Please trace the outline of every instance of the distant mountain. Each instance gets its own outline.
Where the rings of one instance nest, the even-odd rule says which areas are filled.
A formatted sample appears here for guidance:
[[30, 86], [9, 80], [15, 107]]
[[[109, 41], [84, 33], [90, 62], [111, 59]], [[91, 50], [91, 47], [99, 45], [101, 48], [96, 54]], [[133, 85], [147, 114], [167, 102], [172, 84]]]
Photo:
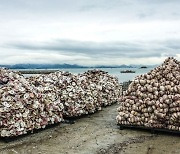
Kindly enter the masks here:
[[[69, 68], [139, 68], [145, 65], [105, 65], [89, 66], [84, 66], [73, 64], [15, 64], [13, 65], [0, 65], [0, 67], [5, 67], [11, 69], [54, 69]], [[148, 65], [147, 67], [153, 67], [149, 65]]]
[[67, 64], [17, 64], [13, 65], [0, 65], [0, 67], [4, 67], [12, 69], [52, 69], [67, 68], [86, 68], [86, 67], [74, 64], [75, 65]]

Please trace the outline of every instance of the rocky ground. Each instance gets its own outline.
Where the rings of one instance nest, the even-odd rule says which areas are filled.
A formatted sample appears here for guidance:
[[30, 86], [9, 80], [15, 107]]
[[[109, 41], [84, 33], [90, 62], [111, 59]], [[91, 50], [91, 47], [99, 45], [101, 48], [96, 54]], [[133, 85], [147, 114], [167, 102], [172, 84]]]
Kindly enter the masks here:
[[6, 143], [2, 138], [0, 141], [0, 153], [5, 154], [14, 154], [18, 153], [31, 154], [58, 154], [62, 153], [67, 154], [106, 154], [115, 154], [113, 153], [122, 154], [180, 154], [180, 138], [178, 135], [166, 134], [152, 134], [148, 131], [131, 130], [127, 129], [121, 130], [119, 128], [116, 124], [115, 118], [117, 114], [116, 109], [119, 105], [114, 105], [105, 108], [100, 112], [96, 113], [92, 115], [86, 116], [79, 119], [74, 119], [76, 123], [67, 124], [63, 124], [57, 125], [34, 134], [27, 135], [10, 142]]

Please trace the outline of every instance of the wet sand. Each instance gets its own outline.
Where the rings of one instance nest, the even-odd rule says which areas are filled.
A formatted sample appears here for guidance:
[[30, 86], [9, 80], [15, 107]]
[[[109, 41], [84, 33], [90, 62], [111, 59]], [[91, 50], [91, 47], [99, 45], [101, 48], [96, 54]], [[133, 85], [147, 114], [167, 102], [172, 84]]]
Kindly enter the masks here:
[[0, 143], [0, 153], [5, 154], [14, 154], [18, 153], [23, 154], [80, 154], [112, 154], [114, 153], [121, 154], [180, 154], [180, 138], [178, 135], [164, 134], [152, 134], [148, 131], [131, 130], [127, 129], [121, 130], [119, 128], [116, 124], [115, 118], [117, 114], [116, 109], [118, 106], [118, 104], [104, 108], [103, 110], [92, 115], [86, 116], [79, 119], [76, 119], [74, 124], [60, 124], [50, 128], [41, 131], [37, 133], [28, 135], [11, 142], [5, 143], [1, 138]]

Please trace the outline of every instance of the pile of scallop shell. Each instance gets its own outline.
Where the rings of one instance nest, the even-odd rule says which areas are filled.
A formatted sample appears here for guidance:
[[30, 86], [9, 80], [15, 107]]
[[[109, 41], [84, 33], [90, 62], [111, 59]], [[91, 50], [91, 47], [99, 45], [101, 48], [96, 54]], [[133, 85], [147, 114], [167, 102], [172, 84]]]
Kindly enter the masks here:
[[[48, 75], [41, 75], [33, 77], [31, 77], [28, 79], [31, 83], [37, 87], [37, 89], [42, 91], [42, 93], [46, 93], [45, 96], [54, 94], [53, 95], [59, 98], [61, 103], [63, 103], [64, 108], [63, 113], [64, 117], [75, 117], [80, 116], [86, 114], [93, 113], [98, 110], [101, 110], [101, 107], [104, 106], [109, 105], [113, 103], [118, 102], [120, 97], [121, 91], [121, 87], [118, 82], [116, 78], [109, 75], [105, 72], [100, 70], [92, 70], [81, 74], [75, 75], [68, 72], [63, 72], [59, 71]], [[47, 93], [46, 89], [50, 88], [51, 86], [51, 88]]]
[[124, 96], [122, 98], [120, 106], [118, 109], [119, 114], [116, 119], [119, 124], [126, 125], [143, 126], [153, 128], [160, 128], [172, 130], [180, 131], [180, 62], [175, 59], [171, 57], [166, 59], [162, 65], [158, 67], [146, 74], [136, 77], [134, 81], [130, 85]]
[[53, 100], [49, 102], [48, 102], [44, 94], [39, 92], [36, 87], [30, 84], [23, 76], [18, 74], [18, 73], [4, 69], [0, 69], [1, 86], [0, 89], [0, 136], [4, 137], [15, 136], [21, 135], [26, 133], [35, 129], [45, 128], [47, 125], [62, 121], [62, 116], [63, 104], [59, 102], [58, 98]]
[[4, 137], [15, 136], [25, 134], [30, 131], [33, 132], [34, 129], [44, 128], [48, 125], [56, 123], [63, 121], [63, 117], [74, 117], [79, 116], [85, 114], [93, 113], [97, 110], [100, 110], [102, 106], [109, 105], [118, 101], [120, 97], [121, 92], [121, 88], [116, 78], [109, 75], [105, 72], [96, 70], [89, 71], [82, 74], [74, 75], [70, 73], [66, 72], [60, 72], [60, 71], [46, 75], [41, 75], [33, 77], [28, 78], [24, 78], [20, 73], [1, 68], [0, 71], [0, 136]]

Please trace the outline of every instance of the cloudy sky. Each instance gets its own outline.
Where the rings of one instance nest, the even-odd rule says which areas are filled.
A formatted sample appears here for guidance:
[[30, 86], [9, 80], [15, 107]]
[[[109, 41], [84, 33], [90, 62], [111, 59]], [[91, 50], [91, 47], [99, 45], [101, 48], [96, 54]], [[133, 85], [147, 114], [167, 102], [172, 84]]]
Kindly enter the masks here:
[[180, 60], [180, 0], [0, 0], [0, 64], [33, 63], [65, 63], [87, 65], [109, 65], [132, 64], [160, 64], [167, 56], [173, 56]]

